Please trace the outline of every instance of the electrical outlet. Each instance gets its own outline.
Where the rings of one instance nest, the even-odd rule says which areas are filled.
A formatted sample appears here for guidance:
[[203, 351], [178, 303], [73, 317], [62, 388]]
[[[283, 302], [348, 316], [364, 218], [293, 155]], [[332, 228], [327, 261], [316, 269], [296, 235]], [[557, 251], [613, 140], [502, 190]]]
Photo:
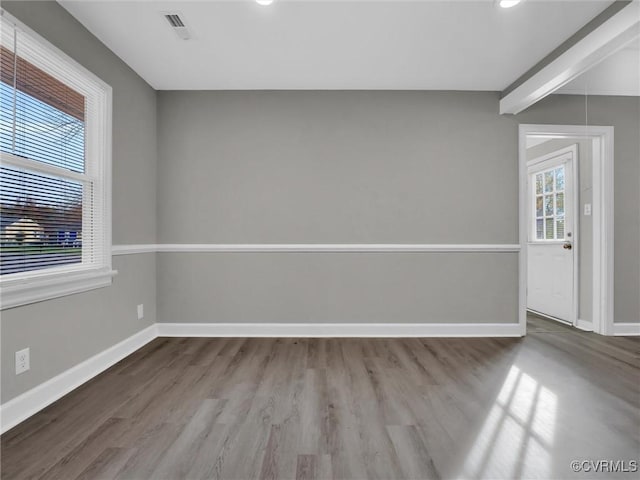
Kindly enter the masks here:
[[584, 215], [586, 216], [590, 216], [591, 214], [591, 204], [589, 203], [585, 203], [584, 206]]
[[138, 304], [137, 307], [137, 314], [138, 320], [143, 319], [144, 317], [144, 305], [142, 304]]
[[15, 357], [16, 375], [26, 372], [30, 369], [30, 349], [26, 348], [15, 353]]

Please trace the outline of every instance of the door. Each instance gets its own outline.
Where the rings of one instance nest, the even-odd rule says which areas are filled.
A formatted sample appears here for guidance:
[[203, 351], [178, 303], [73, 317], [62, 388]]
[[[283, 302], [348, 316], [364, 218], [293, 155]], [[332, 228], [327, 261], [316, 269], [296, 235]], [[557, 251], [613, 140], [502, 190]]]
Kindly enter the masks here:
[[575, 213], [574, 184], [574, 168], [577, 164], [577, 146], [576, 145], [533, 160], [528, 163], [528, 179], [529, 201], [528, 216], [529, 222], [527, 305], [528, 309], [570, 324], [576, 324], [574, 261], [576, 257], [576, 245], [574, 218]]

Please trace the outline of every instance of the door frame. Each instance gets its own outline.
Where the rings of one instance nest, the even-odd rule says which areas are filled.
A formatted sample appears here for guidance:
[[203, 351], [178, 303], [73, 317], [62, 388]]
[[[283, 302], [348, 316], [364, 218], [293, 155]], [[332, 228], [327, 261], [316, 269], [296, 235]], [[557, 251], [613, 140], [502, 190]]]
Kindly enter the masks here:
[[[527, 180], [530, 177], [529, 170], [532, 166], [540, 164], [568, 153], [571, 154], [571, 180], [572, 184], [571, 193], [571, 198], [568, 199], [565, 192], [565, 205], [570, 201], [572, 212], [572, 220], [571, 225], [566, 224], [571, 228], [572, 236], [570, 240], [573, 246], [571, 253], [573, 254], [572, 271], [573, 275], [572, 296], [571, 315], [569, 321], [564, 323], [568, 323], [574, 326], [578, 327], [579, 293], [579, 264], [580, 244], [579, 217], [580, 213], [579, 206], [579, 168], [578, 145], [572, 144], [526, 162], [527, 170]], [[531, 213], [531, 200], [533, 191], [531, 185], [527, 185], [527, 195], [529, 204], [525, 212], [526, 220], [528, 224], [527, 237], [527, 249], [529, 245], [530, 239], [534, 233], [532, 219], [529, 215]], [[527, 260], [528, 250], [524, 258]]]
[[[613, 335], [614, 250], [614, 127], [608, 126], [528, 124], [519, 124], [519, 238], [520, 242], [519, 265], [519, 323], [522, 335], [526, 335], [526, 289], [527, 285], [528, 199], [528, 168], [526, 154], [526, 136], [536, 136], [542, 138], [579, 138], [592, 140], [592, 163], [593, 189], [592, 210], [593, 232], [592, 283], [593, 287], [592, 302], [592, 321], [593, 331], [605, 335]], [[579, 208], [574, 214], [581, 215]]]

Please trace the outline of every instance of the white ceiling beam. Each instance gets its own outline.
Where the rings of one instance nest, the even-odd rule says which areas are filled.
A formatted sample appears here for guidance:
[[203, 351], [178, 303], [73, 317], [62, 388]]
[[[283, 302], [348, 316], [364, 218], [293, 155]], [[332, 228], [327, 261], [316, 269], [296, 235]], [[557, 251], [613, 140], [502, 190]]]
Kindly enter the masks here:
[[617, 1], [556, 49], [502, 92], [500, 103], [500, 114], [517, 114], [545, 97], [591, 68], [636, 38], [640, 37], [640, 0]]

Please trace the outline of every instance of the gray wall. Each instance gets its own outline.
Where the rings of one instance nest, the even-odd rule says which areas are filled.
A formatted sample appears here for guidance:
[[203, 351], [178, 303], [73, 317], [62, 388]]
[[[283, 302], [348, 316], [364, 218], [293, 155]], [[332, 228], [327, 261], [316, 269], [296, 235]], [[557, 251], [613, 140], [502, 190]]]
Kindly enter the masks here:
[[[159, 155], [158, 186], [160, 193], [158, 227], [159, 243], [517, 243], [517, 125], [512, 119], [497, 115], [497, 93], [413, 92], [159, 92], [158, 121]], [[429, 253], [407, 254], [316, 253], [306, 254], [205, 254], [159, 253], [158, 300], [160, 322], [471, 322], [502, 323], [517, 322], [517, 255], [477, 253], [451, 254]]]
[[[119, 272], [109, 287], [27, 306], [2, 311], [1, 329], [2, 389], [3, 403], [113, 345], [155, 322], [155, 294], [156, 262], [154, 254], [114, 258], [114, 266]], [[156, 229], [156, 92], [55, 2], [3, 2], [4, 8], [112, 86], [113, 92], [113, 244], [155, 243]], [[14, 373], [14, 352], [25, 347], [31, 347], [31, 370], [18, 376]], [[139, 302], [145, 304], [145, 319], [137, 321], [136, 306]]]
[[518, 253], [386, 253], [337, 253], [333, 254], [267, 253], [211, 253], [163, 253], [158, 255], [159, 283], [158, 308], [161, 321], [182, 322], [363, 323], [517, 323], [517, 285]]
[[517, 243], [517, 177], [517, 126], [512, 119], [496, 115], [498, 96], [492, 93], [397, 92], [158, 92], [159, 195], [158, 239], [160, 243]]
[[[615, 319], [620, 322], [638, 321], [640, 281], [639, 143], [639, 98], [595, 97], [587, 99], [589, 118], [585, 119], [585, 97], [552, 95], [519, 116], [498, 116], [496, 93], [479, 92], [296, 92], [159, 92], [159, 100], [158, 233], [159, 243], [517, 243], [517, 124], [524, 123], [615, 125], [616, 166]], [[341, 254], [201, 254], [160, 253], [158, 268], [159, 322], [361, 321], [430, 322], [451, 321], [516, 322], [515, 296], [504, 299], [499, 292], [510, 292], [517, 281], [517, 268], [508, 253], [496, 260], [485, 254], [460, 254], [464, 275], [476, 279], [481, 268], [493, 285], [465, 289], [445, 260], [440, 254], [383, 255]], [[505, 302], [498, 311], [482, 303], [488, 294]], [[411, 296], [417, 283], [430, 291], [418, 300]], [[462, 300], [478, 305], [472, 314], [457, 308]], [[411, 272], [405, 259], [423, 267]], [[359, 261], [368, 257], [376, 267]]]
[[614, 318], [616, 322], [640, 322], [640, 97], [591, 96], [587, 98], [577, 95], [552, 95], [515, 117], [521, 123], [539, 123], [585, 125], [605, 125], [614, 126], [615, 130], [614, 148], [615, 152], [614, 175], [615, 194], [614, 231], [614, 290]]
[[575, 214], [578, 225], [578, 233], [577, 237], [579, 270], [578, 293], [578, 318], [592, 323], [593, 259], [593, 216], [584, 216], [584, 203], [592, 204], [593, 195], [592, 154], [593, 147], [592, 141], [578, 138], [569, 138], [567, 139], [554, 139], [527, 149], [527, 160], [531, 160], [572, 145], [577, 145], [578, 153], [578, 159], [575, 165], [578, 169], [579, 184], [578, 193], [578, 210]]

